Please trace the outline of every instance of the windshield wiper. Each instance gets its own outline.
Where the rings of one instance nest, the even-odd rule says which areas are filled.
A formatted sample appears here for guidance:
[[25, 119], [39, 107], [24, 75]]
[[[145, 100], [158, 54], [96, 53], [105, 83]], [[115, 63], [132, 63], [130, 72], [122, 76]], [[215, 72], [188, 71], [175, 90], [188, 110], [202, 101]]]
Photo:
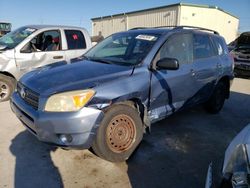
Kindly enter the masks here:
[[113, 64], [113, 62], [108, 60], [103, 59], [99, 58], [89, 57], [84, 56], [88, 59], [86, 60], [89, 60], [94, 61], [107, 64]]
[[83, 55], [78, 58], [80, 59], [89, 60], [89, 58], [87, 56]]

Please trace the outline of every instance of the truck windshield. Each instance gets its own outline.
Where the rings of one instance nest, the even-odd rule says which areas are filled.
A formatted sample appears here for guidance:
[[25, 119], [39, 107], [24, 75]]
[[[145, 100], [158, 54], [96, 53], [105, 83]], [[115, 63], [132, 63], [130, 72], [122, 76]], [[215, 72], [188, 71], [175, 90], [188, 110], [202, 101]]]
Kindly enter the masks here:
[[157, 40], [158, 40], [159, 36], [158, 34], [132, 33], [127, 32], [129, 33], [119, 33], [112, 35], [104, 40], [98, 44], [85, 54], [85, 56], [87, 59], [104, 63], [111, 63], [116, 64], [127, 65], [127, 66], [139, 64], [144, 59], [151, 49]]
[[28, 27], [22, 27], [9, 33], [0, 38], [0, 45], [4, 46], [9, 49], [15, 48], [17, 45], [30, 35], [35, 31], [36, 31], [36, 29]]
[[10, 31], [11, 29], [11, 24], [9, 23], [0, 23], [0, 30], [3, 31]]

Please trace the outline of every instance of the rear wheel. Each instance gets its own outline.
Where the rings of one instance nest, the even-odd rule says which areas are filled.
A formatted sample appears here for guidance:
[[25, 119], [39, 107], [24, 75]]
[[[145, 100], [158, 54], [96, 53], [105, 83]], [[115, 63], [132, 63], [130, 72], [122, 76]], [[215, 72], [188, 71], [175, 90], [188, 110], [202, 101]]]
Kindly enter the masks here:
[[224, 104], [226, 97], [226, 90], [227, 88], [224, 82], [219, 82], [216, 86], [213, 93], [209, 99], [205, 104], [205, 109], [210, 113], [215, 114], [219, 112], [222, 108]]
[[9, 100], [9, 99], [15, 88], [15, 85], [16, 83], [14, 78], [4, 75], [0, 75], [0, 102], [6, 101]]
[[140, 117], [138, 111], [135, 109], [126, 105], [116, 105], [110, 108], [105, 114], [104, 118], [101, 123], [97, 133], [96, 138], [92, 147], [93, 151], [100, 157], [113, 162], [118, 162], [127, 160], [136, 148], [141, 141], [143, 136], [143, 125]]

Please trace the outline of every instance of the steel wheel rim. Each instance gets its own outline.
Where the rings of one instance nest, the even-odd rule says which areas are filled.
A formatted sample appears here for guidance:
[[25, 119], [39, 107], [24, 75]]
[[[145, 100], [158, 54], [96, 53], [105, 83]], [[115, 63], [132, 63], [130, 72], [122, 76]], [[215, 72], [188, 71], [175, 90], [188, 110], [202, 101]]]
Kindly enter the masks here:
[[10, 90], [8, 85], [5, 83], [0, 81], [0, 98], [1, 100], [5, 99], [8, 95], [9, 94], [9, 90]]
[[120, 115], [118, 115], [113, 118], [108, 125], [106, 133], [106, 139], [108, 146], [112, 151], [116, 153], [120, 153], [128, 150], [132, 147], [136, 137], [136, 128], [135, 123], [132, 118], [124, 114]]

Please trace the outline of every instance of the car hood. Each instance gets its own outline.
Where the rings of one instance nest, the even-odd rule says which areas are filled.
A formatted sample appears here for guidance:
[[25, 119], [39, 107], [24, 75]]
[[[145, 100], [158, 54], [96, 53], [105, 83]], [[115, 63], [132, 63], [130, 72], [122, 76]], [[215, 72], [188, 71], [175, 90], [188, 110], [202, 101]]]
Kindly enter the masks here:
[[38, 69], [28, 73], [23, 76], [20, 80], [21, 83], [30, 89], [38, 93], [42, 96], [47, 96], [52, 94], [66, 91], [77, 90], [81, 89], [92, 88], [103, 83], [108, 81], [112, 81], [122, 77], [131, 75], [134, 67], [132, 66], [126, 66], [111, 64], [106, 64], [92, 61], [84, 60], [79, 61], [75, 61], [71, 63], [61, 62], [55, 63]]

